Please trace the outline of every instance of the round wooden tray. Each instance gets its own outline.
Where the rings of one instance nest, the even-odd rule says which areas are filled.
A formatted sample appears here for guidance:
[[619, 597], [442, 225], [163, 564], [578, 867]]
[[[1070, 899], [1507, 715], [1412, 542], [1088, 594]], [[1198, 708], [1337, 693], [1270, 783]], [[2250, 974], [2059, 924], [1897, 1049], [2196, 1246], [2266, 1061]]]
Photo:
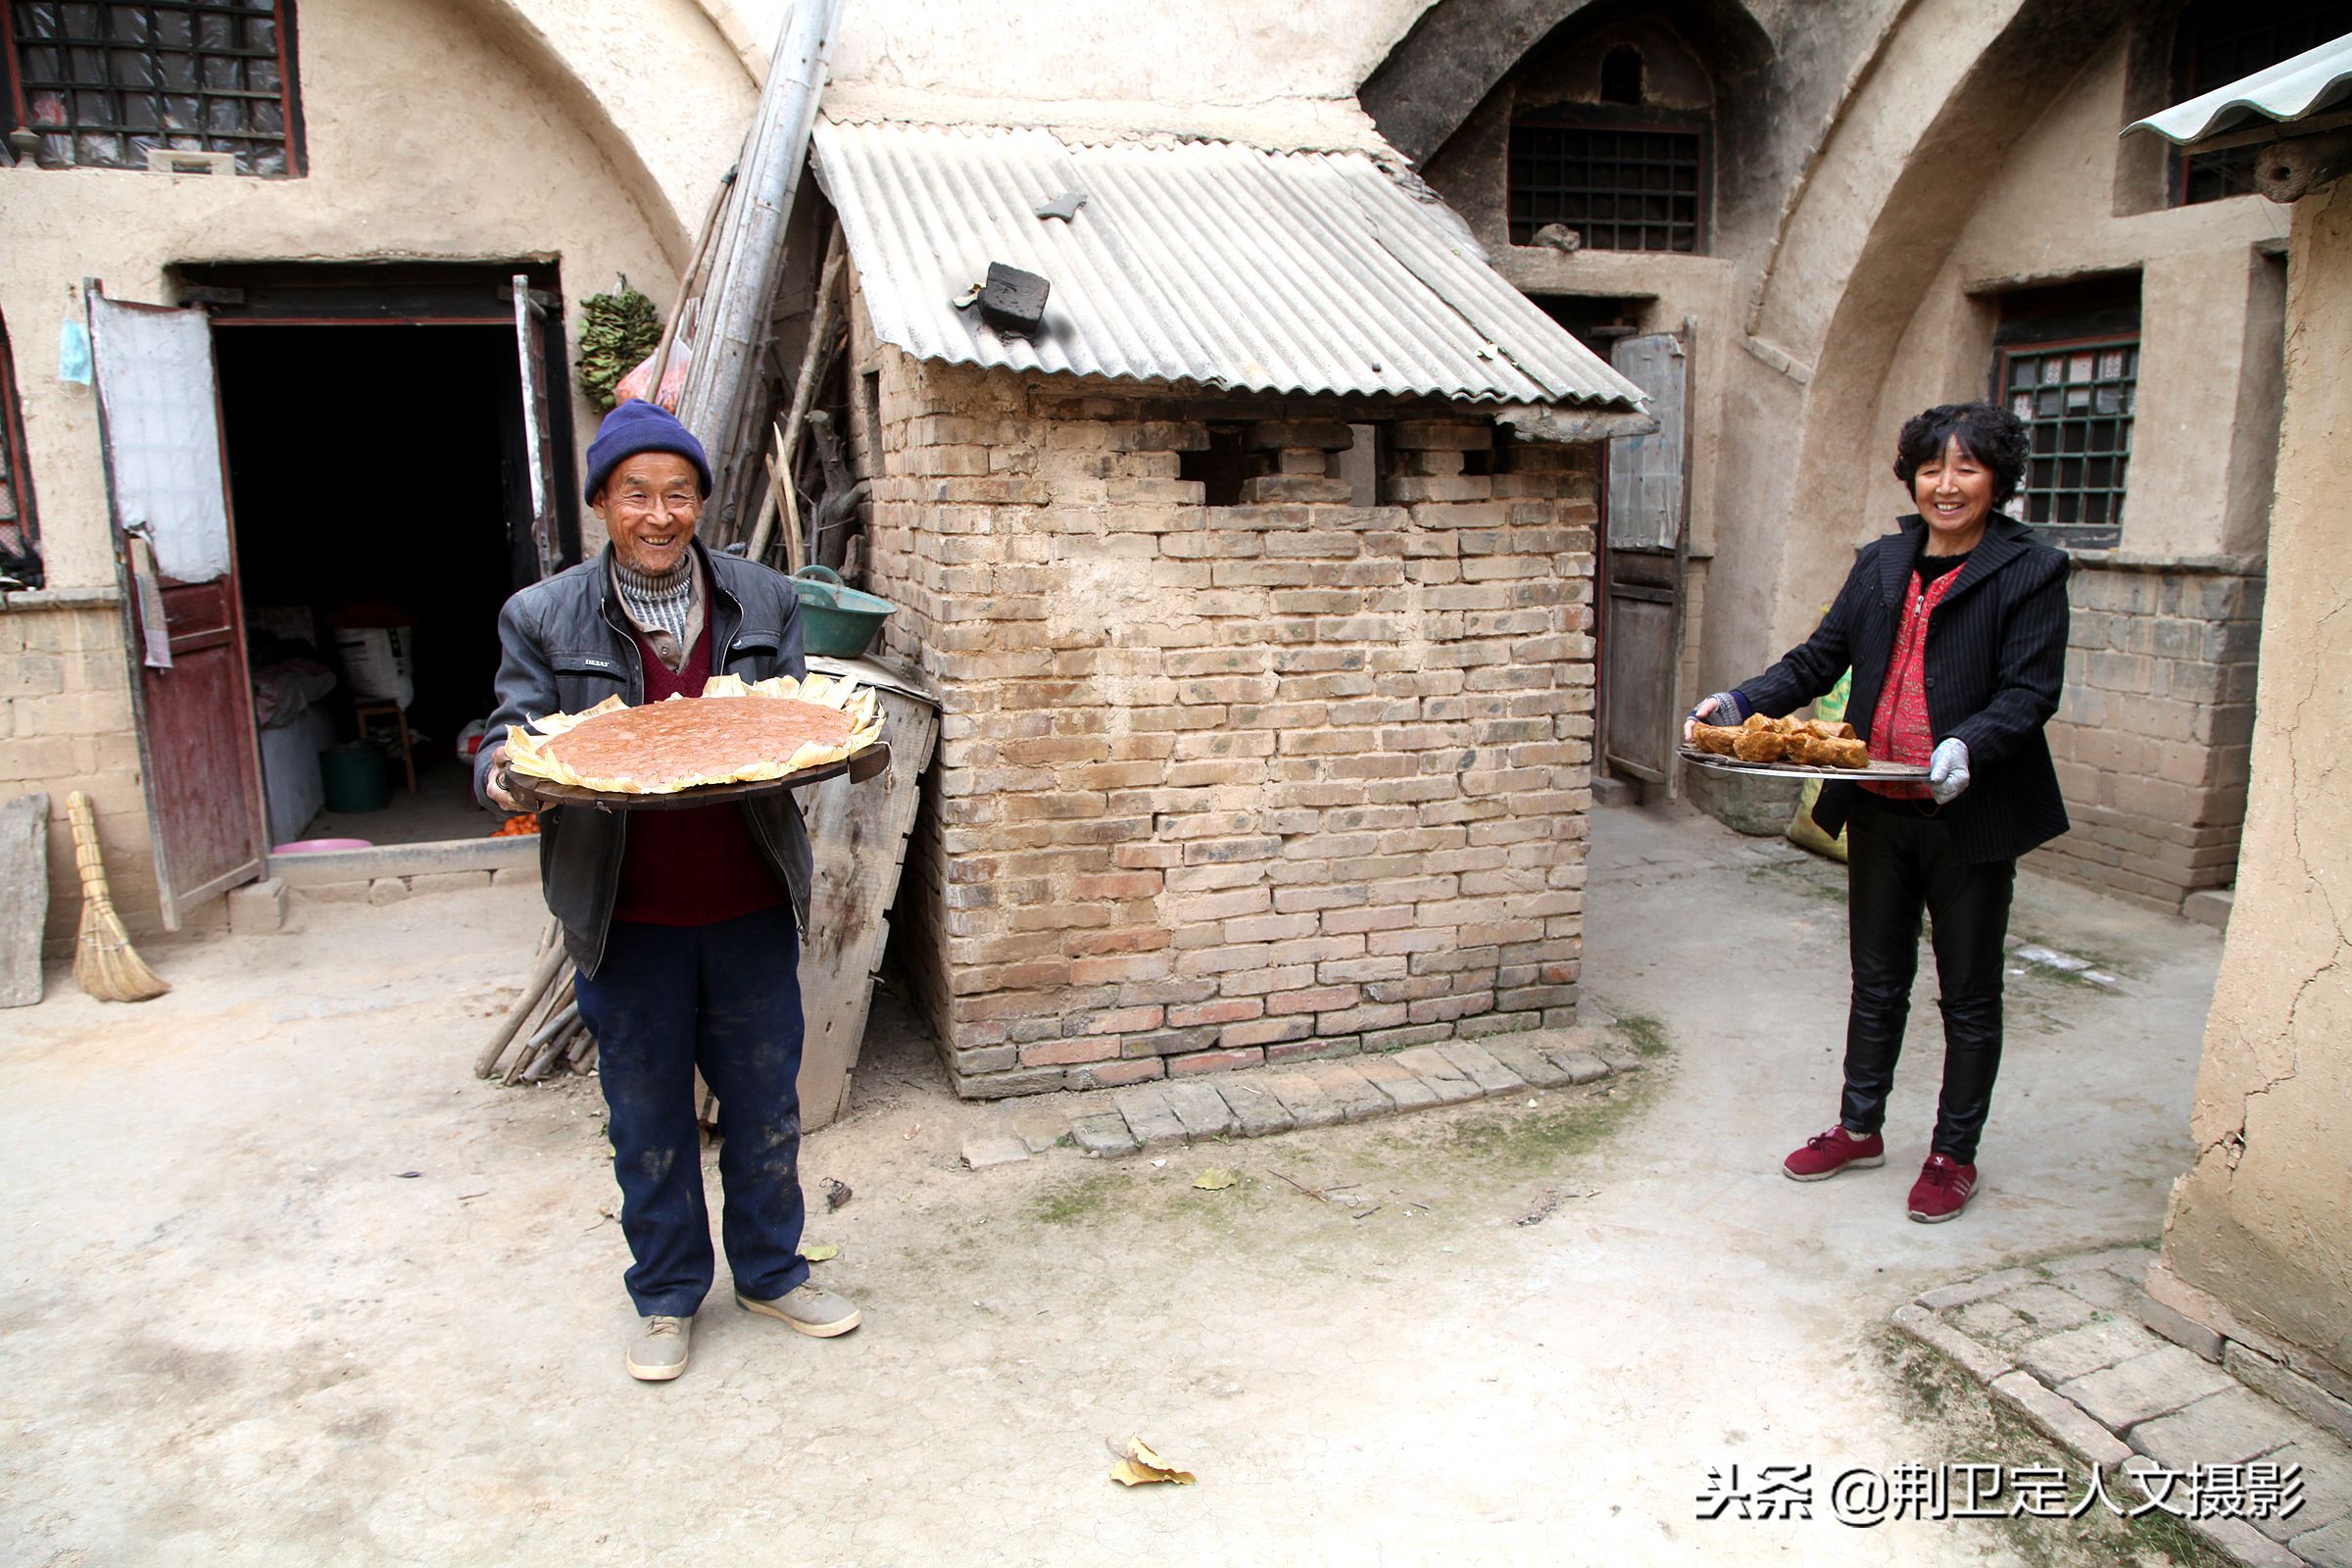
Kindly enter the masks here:
[[1827, 766], [1803, 766], [1782, 762], [1751, 762], [1684, 746], [1678, 750], [1682, 759], [1696, 765], [1725, 772], [1802, 779], [1895, 782], [1925, 782], [1931, 774], [1927, 766], [1873, 760], [1866, 770]]
[[875, 743], [845, 760], [766, 780], [710, 785], [658, 794], [605, 793], [520, 774], [501, 767], [500, 784], [526, 809], [564, 806], [584, 806], [607, 811], [686, 809], [776, 793], [847, 774], [854, 784], [884, 773], [891, 761], [891, 747], [887, 741]]

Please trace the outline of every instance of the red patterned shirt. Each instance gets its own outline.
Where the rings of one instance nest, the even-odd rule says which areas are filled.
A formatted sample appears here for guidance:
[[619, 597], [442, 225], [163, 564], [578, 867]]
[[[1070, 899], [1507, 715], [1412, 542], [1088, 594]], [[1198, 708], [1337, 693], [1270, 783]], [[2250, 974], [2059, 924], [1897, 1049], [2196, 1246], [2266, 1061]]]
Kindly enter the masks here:
[[[1887, 664], [1867, 744], [1872, 760], [1924, 766], [1930, 762], [1936, 741], [1929, 716], [1924, 664], [1930, 621], [1934, 611], [1961, 573], [1947, 569], [1924, 587], [1921, 573], [1914, 572], [1908, 582], [1900, 626]], [[1893, 800], [1930, 800], [1933, 794], [1925, 783], [1863, 783], [1862, 788]]]

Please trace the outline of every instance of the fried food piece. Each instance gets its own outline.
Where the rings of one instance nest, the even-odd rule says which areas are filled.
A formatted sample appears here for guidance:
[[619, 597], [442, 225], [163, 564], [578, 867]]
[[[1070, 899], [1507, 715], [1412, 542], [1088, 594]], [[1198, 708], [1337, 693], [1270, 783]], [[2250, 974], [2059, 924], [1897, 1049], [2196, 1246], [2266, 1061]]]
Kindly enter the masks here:
[[1858, 738], [1851, 723], [1815, 718], [1800, 721], [1812, 735], [1825, 740], [1851, 739]]
[[1870, 760], [1866, 743], [1857, 737], [1849, 735], [1841, 738], [1820, 738], [1809, 749], [1809, 755], [1815, 759], [1813, 765], [1827, 765], [1859, 770], [1868, 768]]
[[1767, 727], [1754, 727], [1751, 720], [1751, 726], [1745, 729], [1735, 743], [1734, 754], [1739, 760], [1751, 762], [1770, 762], [1782, 760], [1788, 746], [1788, 737], [1780, 731]]
[[1727, 757], [1735, 756], [1735, 744], [1745, 733], [1741, 728], [1731, 726], [1720, 726], [1698, 723], [1693, 726], [1693, 744], [1700, 752]]

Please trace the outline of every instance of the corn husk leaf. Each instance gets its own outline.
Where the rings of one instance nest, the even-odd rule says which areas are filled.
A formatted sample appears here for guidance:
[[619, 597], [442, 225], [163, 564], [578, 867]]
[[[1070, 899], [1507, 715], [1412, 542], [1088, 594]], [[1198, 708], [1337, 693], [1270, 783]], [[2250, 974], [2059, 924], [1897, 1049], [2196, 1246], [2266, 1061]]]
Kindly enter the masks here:
[[1197, 1477], [1191, 1472], [1171, 1467], [1139, 1438], [1130, 1437], [1125, 1454], [1113, 1468], [1109, 1477], [1125, 1486], [1164, 1483], [1186, 1486], [1197, 1484]]
[[800, 1256], [810, 1263], [815, 1263], [831, 1260], [839, 1255], [839, 1246], [832, 1244], [808, 1244], [800, 1248]]
[[1221, 1190], [1233, 1187], [1238, 1179], [1235, 1171], [1224, 1167], [1210, 1167], [1199, 1173], [1192, 1185], [1197, 1189], [1209, 1190]]

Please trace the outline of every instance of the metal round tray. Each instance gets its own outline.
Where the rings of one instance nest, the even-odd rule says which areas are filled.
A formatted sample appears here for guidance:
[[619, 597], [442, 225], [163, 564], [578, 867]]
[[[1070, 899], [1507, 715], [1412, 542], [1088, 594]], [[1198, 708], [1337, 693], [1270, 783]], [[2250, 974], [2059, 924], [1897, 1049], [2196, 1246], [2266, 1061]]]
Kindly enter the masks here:
[[554, 807], [584, 806], [607, 811], [686, 809], [771, 794], [847, 774], [852, 783], [863, 782], [887, 770], [891, 760], [891, 748], [887, 741], [868, 746], [846, 760], [765, 780], [701, 786], [659, 794], [605, 793], [516, 773], [502, 766], [499, 783], [526, 809]]
[[1687, 745], [1678, 749], [1682, 760], [1699, 766], [1726, 772], [1802, 779], [1893, 782], [1926, 782], [1931, 772], [1927, 766], [1873, 760], [1866, 770], [1828, 766], [1804, 766], [1781, 762], [1753, 762], [1701, 751]]

